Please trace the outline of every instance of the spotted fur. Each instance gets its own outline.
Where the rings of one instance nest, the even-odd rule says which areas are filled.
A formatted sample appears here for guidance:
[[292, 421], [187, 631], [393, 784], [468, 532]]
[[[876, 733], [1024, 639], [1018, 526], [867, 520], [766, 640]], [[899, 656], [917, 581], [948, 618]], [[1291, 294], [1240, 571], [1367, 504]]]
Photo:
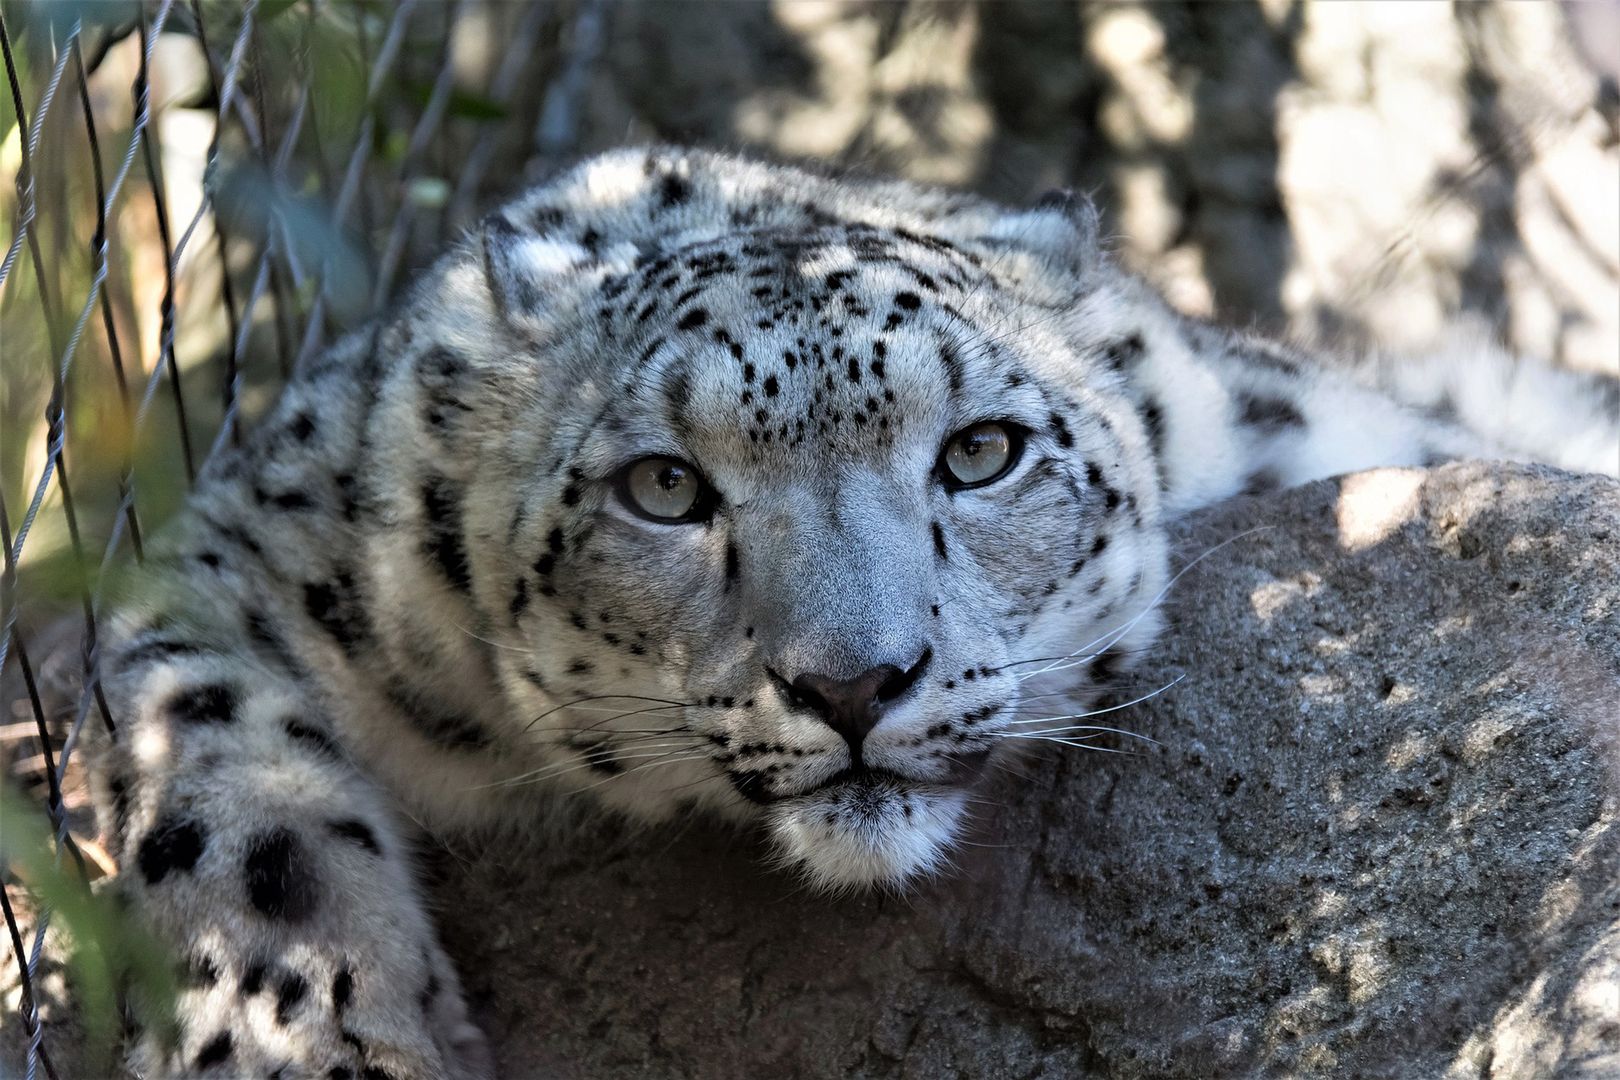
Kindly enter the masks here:
[[[1167, 575], [1166, 518], [1237, 494], [1368, 466], [1507, 452], [1444, 420], [1432, 399], [1408, 407], [1306, 355], [1178, 316], [1101, 252], [1090, 207], [1061, 195], [1024, 211], [908, 185], [838, 179], [698, 152], [653, 149], [598, 157], [499, 210], [419, 281], [390, 312], [300, 372], [254, 437], [218, 458], [121, 617], [103, 665], [121, 724], [93, 769], [131, 894], [189, 964], [179, 1044], [143, 1039], [135, 1063], [163, 1075], [477, 1076], [485, 1058], [412, 877], [407, 819], [440, 831], [535, 818], [540, 791], [579, 790], [642, 821], [696, 813], [764, 824], [787, 862], [824, 887], [897, 884], [939, 868], [954, 840], [973, 780], [1015, 740], [1021, 677], [1038, 657], [1078, 703], [1152, 641]], [[701, 523], [656, 524], [630, 511], [614, 479], [630, 460], [673, 455], [702, 470], [716, 501]], [[984, 487], [953, 492], [939, 481], [938, 458], [951, 433], [991, 419], [1023, 431], [1024, 451], [1010, 474]], [[860, 728], [819, 720], [816, 701], [865, 671]], [[1576, 462], [1614, 472], [1613, 440]]]

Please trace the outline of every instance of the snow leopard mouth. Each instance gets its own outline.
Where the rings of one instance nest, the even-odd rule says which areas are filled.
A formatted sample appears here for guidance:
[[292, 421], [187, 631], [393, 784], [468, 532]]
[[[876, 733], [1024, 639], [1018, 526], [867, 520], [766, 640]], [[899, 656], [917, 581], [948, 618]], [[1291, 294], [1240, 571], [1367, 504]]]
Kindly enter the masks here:
[[854, 794], [877, 791], [885, 787], [897, 788], [903, 791], [921, 787], [953, 787], [971, 784], [982, 776], [990, 756], [990, 750], [952, 752], [941, 759], [945, 766], [945, 773], [928, 776], [911, 776], [888, 768], [859, 764], [835, 774], [801, 794], [816, 794], [844, 789]]
[[848, 806], [874, 808], [883, 801], [926, 789], [949, 790], [970, 786], [981, 778], [988, 764], [991, 752], [987, 749], [957, 752], [943, 756], [944, 773], [927, 776], [912, 776], [887, 768], [861, 764], [846, 768], [812, 785], [799, 790], [767, 790], [755, 772], [727, 773], [735, 788], [756, 805], [766, 806], [797, 800], [833, 798]]

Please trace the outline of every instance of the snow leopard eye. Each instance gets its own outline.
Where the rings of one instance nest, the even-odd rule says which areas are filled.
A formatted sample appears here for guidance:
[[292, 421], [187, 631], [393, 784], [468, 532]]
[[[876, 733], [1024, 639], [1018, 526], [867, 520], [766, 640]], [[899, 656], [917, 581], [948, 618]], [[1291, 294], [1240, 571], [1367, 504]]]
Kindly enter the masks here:
[[948, 440], [941, 454], [937, 470], [940, 479], [949, 489], [962, 490], [985, 486], [1005, 476], [1017, 462], [1024, 446], [1024, 433], [1022, 428], [1006, 422], [990, 421], [980, 423], [959, 431]]
[[620, 479], [621, 494], [628, 507], [641, 516], [662, 523], [704, 521], [712, 512], [714, 500], [712, 492], [695, 467], [680, 459], [662, 456], [654, 456], [635, 460], [622, 471]]

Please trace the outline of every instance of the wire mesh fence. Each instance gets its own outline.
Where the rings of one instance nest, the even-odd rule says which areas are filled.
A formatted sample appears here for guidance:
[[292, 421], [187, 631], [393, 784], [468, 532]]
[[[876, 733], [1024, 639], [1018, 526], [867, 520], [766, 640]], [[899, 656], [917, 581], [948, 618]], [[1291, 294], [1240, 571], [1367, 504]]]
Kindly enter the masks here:
[[[110, 3], [0, 4], [6, 84], [0, 109], [0, 170], [10, 232], [0, 270], [0, 541], [4, 556], [0, 628], [0, 786], [7, 788], [6, 873], [0, 888], [10, 961], [0, 978], [7, 1018], [25, 1030], [27, 1075], [59, 1076], [48, 1031], [58, 996], [44, 947], [54, 914], [45, 877], [61, 873], [82, 884], [117, 872], [98, 842], [75, 749], [87, 724], [119, 724], [98, 684], [98, 624], [117, 567], [139, 572], [145, 537], [174, 510], [213, 454], [242, 437], [285, 379], [335, 335], [384, 305], [404, 276], [468, 223], [476, 207], [571, 148], [570, 108], [601, 27], [600, 3], [244, 1], [127, 0]], [[43, 815], [52, 862], [30, 873], [14, 855], [26, 814]]]

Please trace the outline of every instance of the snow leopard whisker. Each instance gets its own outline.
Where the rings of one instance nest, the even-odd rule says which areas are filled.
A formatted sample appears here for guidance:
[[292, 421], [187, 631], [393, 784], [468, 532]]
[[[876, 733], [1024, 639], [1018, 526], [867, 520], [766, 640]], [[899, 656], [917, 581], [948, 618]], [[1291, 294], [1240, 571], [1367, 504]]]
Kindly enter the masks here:
[[589, 695], [559, 704], [543, 712], [530, 721], [525, 730], [533, 727], [533, 725], [562, 710], [578, 706], [589, 702], [611, 700], [651, 702], [667, 706], [693, 708], [702, 706], [697, 703], [687, 703], [641, 695], [627, 694], [603, 694], [599, 695]]
[[1246, 530], [1210, 547], [1189, 562], [1166, 582], [1142, 610], [1127, 622], [1076, 650], [1071, 657], [1101, 645], [1096, 651], [1065, 663], [1057, 664], [1031, 672], [1022, 673], [1018, 676], [1021, 680], [1087, 663], [1106, 652], [1121, 638], [1151, 612], [1155, 610], [1163, 599], [1184, 576], [1204, 560], [1224, 548], [1256, 533], [1274, 528], [1274, 526], [1264, 525]]
[[990, 766], [1022, 782], [1028, 782], [1032, 780], [1032, 775], [1028, 769], [1019, 767], [1024, 762], [1017, 760], [1008, 760], [1004, 758], [994, 758], [989, 761]]
[[[1108, 654], [1118, 657], [1137, 655], [1146, 655], [1148, 650], [1137, 648], [1117, 648], [1117, 641], [1096, 649], [1092, 652], [1065, 657], [1045, 668], [1032, 672], [1021, 673], [1018, 677], [1020, 682], [1042, 675], [1069, 670], [1073, 668], [1086, 665]], [[1086, 689], [1089, 683], [1075, 688]]]
[[604, 778], [596, 783], [564, 794], [570, 796], [579, 795], [624, 777], [656, 767], [664, 767], [698, 761], [713, 760], [705, 750], [683, 756], [673, 757], [669, 760], [656, 760]]
[[458, 630], [477, 641], [495, 648], [518, 653], [528, 656], [533, 656], [533, 649], [508, 644], [483, 637], [470, 629], [457, 623], [452, 623]]
[[[555, 779], [575, 772], [600, 768], [601, 762], [585, 761], [569, 761], [556, 763], [480, 787], [506, 787], [533, 784]], [[615, 762], [651, 759], [648, 764], [657, 764], [660, 760], [684, 754], [696, 749], [689, 742], [673, 748], [659, 749], [642, 749], [646, 752], [631, 754], [606, 754], [603, 759]], [[616, 775], [637, 771], [647, 766], [637, 766]], [[577, 748], [582, 752], [588, 753], [590, 748]]]
[[1131, 691], [1147, 684], [1141, 681], [1131, 681], [1125, 682], [1117, 681], [1105, 683], [1087, 683], [1082, 686], [1027, 695], [1020, 694], [1018, 706], [1020, 710], [1029, 703], [1046, 699], [1072, 697], [1080, 693], [1095, 692]]
[[[567, 740], [576, 736], [598, 734], [609, 738], [615, 742], [632, 742], [640, 739], [674, 734], [680, 732], [693, 732], [692, 727], [686, 723], [669, 727], [657, 728], [614, 728], [603, 731], [594, 727], [571, 729], [562, 729], [557, 733], [564, 737], [558, 741], [560, 746], [566, 744]], [[630, 738], [620, 738], [626, 735]]]
[[[1011, 725], [1042, 724], [1055, 723], [1086, 718], [1122, 710], [1144, 702], [1169, 690], [1185, 679], [1186, 675], [1180, 675], [1169, 682], [1148, 693], [1126, 702], [1072, 714], [1010, 721]], [[1054, 730], [1088, 730], [1111, 731], [1157, 744], [1156, 740], [1132, 732], [1095, 725], [1085, 725], [1071, 728]]]
[[[595, 767], [591, 761], [552, 762], [539, 768], [468, 789], [477, 790], [536, 783], [565, 775], [572, 772]], [[680, 751], [676, 750], [658, 750], [654, 756], [662, 756]], [[621, 755], [612, 755], [614, 760], [621, 760]]]
[[618, 720], [636, 716], [641, 716], [673, 710], [690, 708], [690, 706], [665, 705], [663, 706], [652, 706], [639, 709], [616, 711], [604, 709], [586, 709], [589, 711], [610, 713], [606, 717], [589, 723], [561, 729], [580, 732], [597, 730]]
[[1072, 738], [1025, 733], [1000, 733], [997, 738], [1016, 739], [1052, 743], [1069, 747], [1112, 754], [1137, 755], [1139, 751], [1093, 745], [1079, 740], [1090, 736], [1079, 736]]

